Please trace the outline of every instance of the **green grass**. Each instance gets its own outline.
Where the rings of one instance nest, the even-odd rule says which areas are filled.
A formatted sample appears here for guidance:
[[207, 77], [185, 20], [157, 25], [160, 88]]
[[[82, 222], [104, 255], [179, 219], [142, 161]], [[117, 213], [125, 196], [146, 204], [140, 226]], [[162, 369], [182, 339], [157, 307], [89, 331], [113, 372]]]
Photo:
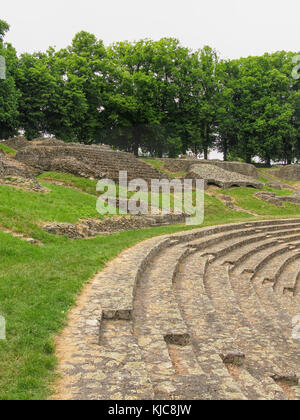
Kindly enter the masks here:
[[36, 178], [40, 181], [51, 182], [55, 182], [67, 186], [78, 189], [83, 192], [93, 195], [96, 195], [96, 189], [97, 181], [83, 178], [74, 176], [73, 175], [53, 172], [45, 172]]
[[12, 156], [12, 157], [16, 155], [17, 151], [16, 150], [9, 147], [3, 144], [0, 144], [0, 149], [4, 151], [5, 154]]
[[265, 184], [270, 182], [270, 180], [262, 175], [259, 175], [258, 180], [259, 178], [259, 181]]
[[[260, 168], [259, 170], [258, 168], [259, 175], [259, 179], [264, 180], [263, 182], [269, 183], [270, 182], [281, 182], [288, 185], [293, 186], [298, 186], [300, 185], [300, 181], [296, 181], [283, 179], [278, 177], [277, 175], [279, 170], [279, 168], [267, 168], [269, 169], [263, 168], [265, 169]], [[265, 177], [268, 175], [269, 179]]]
[[46, 237], [41, 228], [38, 227], [37, 223], [52, 222], [56, 221], [61, 222], [75, 223], [82, 217], [89, 218], [100, 217], [96, 210], [96, 197], [81, 192], [73, 189], [55, 185], [51, 185], [43, 182], [42, 184], [50, 190], [45, 194], [39, 194], [16, 189], [6, 186], [1, 186], [0, 201], [0, 224], [18, 231], [30, 234], [42, 240]]
[[[41, 222], [53, 221], [74, 223], [82, 218], [99, 217], [95, 208], [96, 204], [95, 189], [96, 182], [67, 175], [50, 173], [39, 176], [39, 181], [50, 190], [47, 194], [38, 194], [19, 190], [6, 186], [0, 186], [0, 225], [15, 229], [43, 242], [42, 247], [30, 244], [0, 231], [0, 314], [6, 317], [7, 325], [7, 341], [0, 341], [0, 399], [26, 400], [49, 398], [56, 375], [56, 362], [53, 338], [65, 325], [68, 311], [73, 305], [84, 284], [110, 260], [123, 250], [142, 240], [158, 235], [191, 229], [185, 225], [162, 227], [120, 233], [109, 236], [73, 241], [66, 238], [47, 234], [40, 226]], [[254, 189], [236, 189], [221, 192], [234, 196], [240, 207], [253, 210], [263, 218], [276, 217], [286, 217], [299, 215], [299, 206], [287, 203], [281, 208], [263, 203], [252, 196]], [[217, 198], [206, 195], [204, 226], [256, 219], [247, 213], [233, 211], [227, 207]], [[51, 178], [70, 186], [53, 185], [45, 181]]]
[[151, 166], [155, 169], [173, 178], [182, 178], [186, 176], [187, 174], [187, 172], [171, 172], [164, 168], [165, 164], [164, 162], [156, 159], [144, 158], [139, 159]]
[[[222, 194], [230, 195], [238, 206], [244, 209], [252, 212], [260, 216], [281, 217], [300, 216], [300, 205], [285, 202], [282, 207], [267, 203], [253, 196], [254, 193], [262, 190], [255, 190], [251, 188], [235, 188], [230, 190], [222, 190]], [[277, 191], [267, 188], [267, 190], [271, 192], [275, 192], [278, 196], [283, 195], [291, 194], [290, 190], [285, 190]]]

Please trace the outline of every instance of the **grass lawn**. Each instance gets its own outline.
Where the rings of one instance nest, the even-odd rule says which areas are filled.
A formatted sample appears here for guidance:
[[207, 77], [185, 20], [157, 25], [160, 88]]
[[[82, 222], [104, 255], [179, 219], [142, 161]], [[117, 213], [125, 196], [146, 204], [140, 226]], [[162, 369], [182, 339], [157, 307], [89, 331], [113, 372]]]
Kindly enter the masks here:
[[[294, 216], [296, 217], [300, 215], [300, 205], [286, 202], [283, 202], [282, 208], [261, 200], [253, 196], [254, 193], [262, 190], [256, 190], [252, 188], [234, 188], [230, 190], [220, 190], [224, 194], [230, 195], [238, 206], [246, 210], [248, 210], [260, 216], [281, 217], [283, 218], [288, 216], [289, 217]], [[288, 195], [292, 193], [292, 192], [288, 190], [284, 190], [276, 191], [266, 187], [265, 190], [271, 192], [276, 192], [277, 196], [284, 195]]]
[[[259, 179], [263, 182], [274, 182], [279, 181], [284, 183], [285, 184], [296, 187], [300, 185], [300, 181], [282, 179], [277, 176], [279, 169], [280, 168], [266, 168], [264, 169], [260, 168], [259, 170], [258, 168], [259, 176], [260, 174]], [[267, 175], [270, 178], [266, 178]]]
[[[74, 223], [81, 218], [99, 217], [96, 211], [95, 182], [67, 175], [48, 173], [39, 177], [39, 181], [50, 191], [46, 194], [40, 194], [22, 191], [8, 186], [0, 186], [0, 225], [19, 231], [43, 242], [43, 247], [33, 245], [0, 231], [0, 314], [5, 316], [7, 324], [7, 341], [0, 341], [0, 400], [45, 399], [50, 396], [56, 373], [56, 362], [53, 338], [65, 324], [68, 311], [73, 305], [84, 284], [110, 260], [123, 250], [142, 240], [158, 235], [190, 229], [184, 226], [159, 227], [137, 231], [123, 232], [109, 236], [73, 241], [66, 238], [48, 234], [38, 225], [42, 222], [54, 221]], [[300, 206], [287, 203], [281, 208], [259, 201], [251, 196], [256, 190], [238, 188], [222, 192], [233, 196], [240, 207], [251, 210], [265, 218], [296, 216], [300, 214]], [[231, 210], [215, 197], [206, 195], [205, 208], [205, 221], [203, 226], [256, 219], [248, 214]], [[50, 178], [60, 182], [65, 185], [54, 185], [49, 183]]]
[[187, 172], [173, 172], [169, 171], [164, 168], [165, 164], [164, 162], [156, 159], [144, 158], [139, 159], [151, 166], [155, 169], [173, 178], [180, 178], [185, 177], [186, 174], [187, 176]]
[[6, 145], [0, 143], [0, 149], [4, 151], [5, 154], [9, 155], [13, 156], [12, 157], [16, 155], [17, 151], [16, 150], [11, 148]]

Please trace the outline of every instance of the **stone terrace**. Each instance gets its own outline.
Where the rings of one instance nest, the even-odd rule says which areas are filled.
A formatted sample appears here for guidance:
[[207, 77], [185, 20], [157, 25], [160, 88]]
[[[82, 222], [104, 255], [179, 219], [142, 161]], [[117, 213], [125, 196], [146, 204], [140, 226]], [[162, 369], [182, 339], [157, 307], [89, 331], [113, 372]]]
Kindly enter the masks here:
[[70, 314], [69, 325], [58, 339], [57, 350], [62, 378], [55, 399], [125, 400], [138, 399], [168, 399], [283, 400], [300, 398], [299, 378], [300, 372], [299, 356], [300, 342], [293, 329], [293, 320], [300, 312], [300, 218], [287, 220], [265, 221], [219, 226], [150, 239], [124, 252], [107, 266], [87, 287]]
[[191, 166], [188, 173], [187, 178], [199, 178], [204, 180], [207, 188], [210, 185], [215, 185], [221, 188], [227, 189], [233, 187], [244, 187], [263, 188], [263, 184], [257, 180], [257, 179], [234, 172], [222, 169], [222, 168], [214, 165], [200, 164]]
[[97, 179], [106, 178], [112, 179], [117, 181], [119, 178], [119, 171], [127, 171], [129, 180], [140, 178], [147, 180], [158, 179], [166, 176], [140, 160], [136, 159], [134, 155], [124, 152], [115, 151], [99, 146], [90, 146], [77, 144], [46, 146], [36, 144], [19, 150], [16, 156], [17, 160], [37, 169], [41, 171], [54, 171], [65, 172], [84, 177]]
[[163, 159], [158, 159], [164, 162], [164, 168], [172, 172], [189, 172], [192, 165], [213, 165], [228, 171], [237, 173], [245, 176], [250, 177], [257, 179], [258, 177], [258, 171], [254, 165], [240, 162], [228, 162], [217, 160], [208, 160], [186, 159], [173, 159], [167, 158]]

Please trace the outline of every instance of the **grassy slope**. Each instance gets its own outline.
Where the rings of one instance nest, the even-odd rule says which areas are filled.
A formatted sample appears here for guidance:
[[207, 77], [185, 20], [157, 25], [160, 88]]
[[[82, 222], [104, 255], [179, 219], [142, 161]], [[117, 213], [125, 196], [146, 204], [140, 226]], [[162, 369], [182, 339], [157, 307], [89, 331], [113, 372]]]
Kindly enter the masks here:
[[[283, 207], [278, 207], [260, 200], [253, 196], [253, 192], [261, 190], [255, 190], [248, 188], [235, 188], [231, 190], [222, 190], [223, 193], [231, 196], [234, 200], [237, 205], [242, 208], [250, 211], [260, 216], [281, 217], [289, 217], [293, 216], [297, 217], [300, 213], [300, 206], [290, 203], [283, 203]], [[276, 191], [276, 195], [286, 195], [291, 194], [291, 191]], [[266, 191], [275, 192], [275, 191], [269, 188], [266, 188]]]
[[165, 169], [165, 164], [164, 162], [157, 159], [143, 158], [139, 159], [151, 166], [155, 169], [165, 174], [174, 178], [180, 178], [185, 176], [186, 174], [187, 176], [187, 172], [171, 172]]
[[3, 144], [0, 144], [0, 149], [4, 151], [4, 153], [11, 156], [15, 156], [17, 152], [16, 151], [16, 150], [9, 147]]
[[[277, 173], [278, 175], [278, 168], [261, 168], [259, 169], [258, 169], [260, 177], [261, 180], [265, 180], [262, 182], [266, 182], [268, 183], [274, 181], [274, 182], [279, 181], [291, 186], [297, 187], [300, 185], [300, 181], [287, 180], [279, 178], [278, 179]], [[268, 178], [265, 177], [267, 176]]]
[[[0, 186], [0, 224], [18, 230], [44, 242], [44, 247], [29, 244], [0, 231], [0, 313], [7, 318], [7, 341], [0, 341], [0, 399], [43, 399], [49, 395], [55, 374], [56, 362], [52, 338], [65, 325], [67, 313], [74, 303], [77, 295], [85, 282], [104, 266], [106, 262], [114, 257], [124, 249], [144, 239], [157, 235], [189, 229], [185, 226], [177, 226], [163, 227], [127, 232], [86, 240], [72, 241], [66, 238], [53, 236], [46, 233], [38, 226], [36, 222], [48, 221], [75, 222], [81, 218], [98, 216], [95, 209], [96, 202], [95, 191], [95, 181], [85, 180], [62, 174], [45, 174], [39, 179], [54, 178], [70, 187], [52, 185], [43, 181], [43, 185], [49, 189], [49, 193], [44, 195], [17, 190], [6, 186]], [[287, 203], [283, 208], [267, 205], [252, 197], [253, 189], [233, 189], [225, 193], [233, 195], [241, 207], [249, 208], [265, 217], [286, 217], [299, 214], [299, 206]], [[217, 198], [206, 196], [204, 225], [218, 224], [251, 219], [251, 215], [230, 210]], [[83, 191], [71, 189], [70, 185]]]

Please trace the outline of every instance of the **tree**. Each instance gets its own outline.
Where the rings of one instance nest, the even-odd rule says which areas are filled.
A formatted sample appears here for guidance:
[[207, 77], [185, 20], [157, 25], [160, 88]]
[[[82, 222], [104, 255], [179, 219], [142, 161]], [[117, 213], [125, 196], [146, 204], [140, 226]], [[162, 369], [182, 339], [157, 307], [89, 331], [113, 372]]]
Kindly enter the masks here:
[[[185, 153], [189, 147], [198, 148], [204, 151], [207, 157], [209, 148], [214, 140], [213, 133], [214, 129], [216, 84], [215, 76], [216, 52], [207, 47], [195, 53], [180, 45], [178, 40], [171, 38], [164, 38], [158, 41], [144, 40], [134, 43], [124, 42], [113, 45], [109, 50], [109, 55], [120, 71], [119, 78], [116, 84], [117, 95], [112, 103], [112, 113], [115, 117], [114, 126], [119, 127], [119, 131], [130, 133], [128, 140], [132, 145], [132, 149], [137, 155], [139, 147], [157, 156], [167, 154], [175, 158], [181, 152]], [[124, 136], [120, 136], [120, 144], [124, 144]]]
[[0, 79], [0, 138], [8, 138], [16, 133], [18, 125], [18, 105], [19, 93], [16, 87], [15, 82], [13, 77], [15, 64], [17, 59], [16, 56], [16, 52], [12, 46], [4, 43], [4, 37], [10, 26], [4, 21], [0, 20], [0, 56], [4, 57], [6, 66], [6, 79]]
[[[63, 87], [65, 102], [64, 108], [69, 112], [71, 126], [76, 130], [76, 139], [80, 141], [91, 142], [95, 140], [100, 129], [105, 128], [105, 122], [102, 114], [104, 109], [104, 96], [106, 88], [106, 77], [107, 69], [106, 50], [101, 40], [97, 40], [95, 36], [87, 32], [83, 31], [75, 35], [71, 45], [65, 49], [58, 52], [55, 57], [57, 61], [56, 68], [60, 74], [61, 79], [64, 80]], [[68, 118], [66, 112], [64, 117]]]
[[175, 106], [175, 100], [178, 94], [178, 89], [174, 81], [174, 75], [178, 58], [177, 52], [181, 49], [177, 40], [169, 39], [163, 39], [155, 42], [146, 39], [133, 44], [124, 42], [113, 45], [109, 50], [109, 54], [115, 65], [120, 70], [117, 78], [116, 95], [111, 99], [110, 108], [115, 116], [113, 125], [123, 131], [125, 127], [128, 134], [128, 141], [131, 145], [131, 149], [137, 156], [139, 147], [155, 155], [161, 156], [168, 151], [168, 144], [174, 150], [174, 137], [172, 123], [172, 112]]
[[218, 58], [217, 52], [208, 46], [207, 46], [193, 54], [191, 61], [190, 72], [188, 76], [189, 80], [185, 90], [187, 97], [185, 102], [187, 109], [186, 115], [191, 116], [185, 120], [189, 125], [188, 131], [191, 139], [191, 145], [195, 152], [204, 152], [204, 159], [208, 159], [208, 155], [209, 149], [214, 147], [216, 139], [216, 115], [219, 92], [219, 82], [216, 71], [217, 70]]
[[191, 148], [196, 154], [203, 153], [206, 159], [210, 149], [217, 147], [224, 155], [224, 160], [236, 158], [250, 163], [255, 155], [268, 164], [272, 161], [284, 161], [289, 163], [300, 159], [300, 108], [299, 79], [295, 80], [292, 75], [294, 53], [284, 51], [236, 60], [220, 61], [216, 51], [207, 46], [195, 52], [181, 45], [177, 39], [163, 37], [160, 41], [142, 40], [134, 43], [120, 42], [107, 48], [93, 34], [83, 31], [75, 35], [71, 45], [58, 51], [51, 47], [45, 52], [22, 55], [19, 60], [13, 46], [4, 43], [4, 38], [10, 26], [5, 22], [0, 20], [0, 54], [5, 58], [7, 66], [7, 79], [0, 81], [0, 137], [7, 137], [23, 129], [28, 140], [44, 134], [52, 134], [66, 141], [103, 142], [138, 155], [140, 150], [159, 157], [164, 156], [175, 157]]
[[0, 45], [3, 47], [4, 40], [5, 34], [9, 31], [10, 27], [8, 23], [2, 20], [0, 20]]
[[272, 160], [280, 160], [285, 156], [289, 161], [291, 158], [295, 133], [292, 123], [294, 112], [294, 107], [291, 100], [291, 57], [285, 51], [273, 54], [266, 54], [261, 57], [250, 57], [221, 63], [218, 69], [222, 83], [221, 95], [218, 110], [218, 126], [219, 138], [218, 142], [219, 150], [223, 150], [225, 159], [228, 152], [233, 152], [237, 156], [250, 163], [253, 156], [258, 156], [269, 165]]

